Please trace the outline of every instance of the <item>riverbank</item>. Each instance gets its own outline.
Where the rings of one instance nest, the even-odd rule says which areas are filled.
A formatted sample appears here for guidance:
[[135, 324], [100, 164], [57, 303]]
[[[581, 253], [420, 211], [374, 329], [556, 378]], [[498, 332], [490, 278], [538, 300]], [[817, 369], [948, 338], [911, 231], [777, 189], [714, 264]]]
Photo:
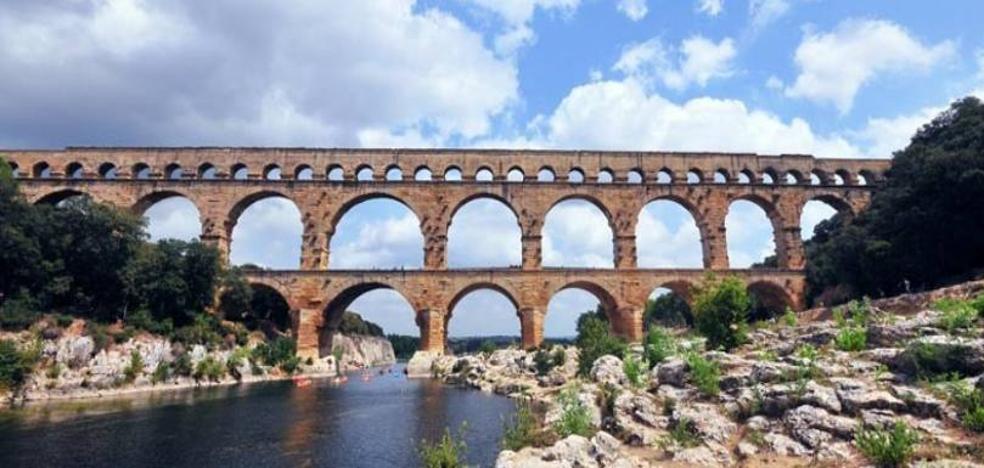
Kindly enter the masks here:
[[[674, 332], [672, 348], [664, 360], [637, 373], [624, 360], [606, 355], [595, 361], [588, 376], [576, 377], [577, 353], [574, 348], [556, 348], [563, 358], [549, 361], [533, 353], [513, 349], [460, 357], [430, 356], [430, 373], [446, 383], [526, 399], [548, 408], [539, 422], [542, 431], [553, 432], [572, 404], [561, 396], [572, 394], [586, 412], [592, 429], [583, 436], [545, 437], [520, 450], [502, 450], [495, 465], [502, 468], [530, 466], [795, 466], [800, 465], [865, 466], [872, 462], [855, 441], [859, 434], [887, 434], [898, 422], [907, 425], [915, 436], [912, 458], [924, 466], [984, 466], [984, 440], [974, 415], [982, 411], [967, 407], [967, 395], [984, 395], [984, 329], [979, 318], [955, 319], [954, 304], [931, 302], [943, 298], [965, 298], [981, 288], [952, 288], [946, 295], [932, 294], [921, 300], [884, 301], [873, 305], [857, 304], [842, 318], [801, 323], [775, 323], [752, 330], [749, 343], [728, 353], [703, 350], [703, 339], [682, 329]], [[644, 348], [637, 346], [629, 351], [631, 361], [642, 361]]]
[[148, 333], [140, 333], [120, 343], [98, 343], [98, 338], [84, 333], [85, 325], [78, 320], [54, 333], [49, 329], [0, 334], [0, 339], [10, 340], [34, 354], [37, 362], [21, 387], [13, 392], [0, 393], [0, 398], [13, 404], [44, 401], [96, 399], [201, 387], [227, 386], [235, 384], [285, 380], [296, 378], [315, 379], [332, 378], [348, 370], [395, 363], [392, 347], [385, 338], [359, 335], [333, 337], [341, 353], [341, 363], [336, 364], [334, 356], [302, 361], [293, 357], [293, 349], [275, 341], [268, 343], [256, 335], [240, 346], [219, 346], [211, 349], [201, 345], [186, 346]]

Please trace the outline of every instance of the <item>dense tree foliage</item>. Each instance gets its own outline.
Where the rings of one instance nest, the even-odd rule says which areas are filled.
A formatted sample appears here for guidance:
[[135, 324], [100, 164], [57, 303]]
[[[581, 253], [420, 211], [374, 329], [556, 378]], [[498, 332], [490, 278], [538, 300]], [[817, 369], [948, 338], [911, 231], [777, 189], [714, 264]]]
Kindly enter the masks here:
[[584, 313], [578, 320], [577, 327], [577, 337], [575, 342], [579, 352], [578, 375], [587, 376], [596, 360], [605, 355], [613, 355], [620, 358], [624, 356], [627, 350], [627, 344], [621, 339], [612, 335], [610, 331], [609, 322], [604, 318], [604, 313], [600, 311]]
[[919, 130], [905, 149], [895, 153], [887, 178], [874, 194], [869, 209], [847, 222], [839, 216], [818, 225], [814, 238], [806, 245], [809, 294], [814, 302], [833, 304], [862, 295], [878, 297], [913, 290], [929, 288], [971, 277], [984, 266], [984, 237], [981, 233], [984, 222], [984, 105], [977, 98], [970, 97], [956, 102], [946, 111]]
[[347, 311], [343, 315], [339, 326], [339, 330], [342, 334], [350, 335], [384, 336], [383, 331], [381, 327], [373, 322], [365, 320], [358, 313]]
[[165, 241], [154, 244], [147, 242], [143, 220], [130, 212], [93, 202], [85, 197], [72, 197], [55, 206], [30, 204], [20, 196], [7, 164], [0, 159], [0, 265], [0, 327], [19, 328], [29, 325], [43, 312], [59, 312], [103, 322], [132, 318], [142, 326], [162, 331], [193, 324], [195, 318], [212, 306], [216, 290], [224, 275], [217, 250], [197, 242]]
[[389, 334], [387, 338], [393, 346], [396, 358], [400, 360], [406, 360], [412, 357], [415, 352], [419, 349], [420, 343], [420, 338], [413, 336]]
[[745, 285], [740, 279], [731, 276], [720, 278], [708, 275], [700, 285], [695, 288], [693, 309], [695, 323], [699, 332], [707, 338], [706, 349], [715, 349], [722, 348], [726, 350], [732, 349], [746, 342], [747, 318], [752, 305], [752, 301]]
[[678, 295], [673, 293], [664, 294], [654, 299], [647, 300], [644, 313], [644, 326], [646, 330], [653, 326], [673, 327], [690, 326], [693, 324], [693, 317], [689, 306], [685, 300]]

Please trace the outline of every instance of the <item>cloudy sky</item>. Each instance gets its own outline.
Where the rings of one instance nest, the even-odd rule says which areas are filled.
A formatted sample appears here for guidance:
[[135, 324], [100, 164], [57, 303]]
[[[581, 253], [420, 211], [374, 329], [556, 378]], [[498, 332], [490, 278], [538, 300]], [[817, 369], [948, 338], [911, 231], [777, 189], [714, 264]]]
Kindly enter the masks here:
[[[906, 144], [913, 131], [957, 97], [984, 93], [984, 40], [976, 20], [984, 14], [984, 3], [972, 0], [867, 2], [844, 0], [316, 0], [276, 1], [5, 0], [0, 7], [0, 148], [59, 148], [67, 145], [493, 147], [725, 151], [810, 153], [827, 157], [886, 157]], [[422, 242], [416, 218], [396, 203], [370, 202], [347, 215], [331, 245], [333, 268], [421, 266]], [[485, 200], [466, 207], [453, 223], [448, 257], [452, 267], [519, 264], [518, 226], [505, 207]], [[270, 199], [249, 209], [235, 231], [232, 260], [290, 269], [299, 263], [300, 221], [291, 203]], [[548, 214], [543, 262], [548, 265], [611, 266], [611, 234], [591, 206], [570, 201]], [[640, 213], [639, 261], [642, 266], [700, 266], [699, 238], [693, 222], [678, 205], [657, 202]], [[459, 305], [450, 326], [452, 335], [518, 332], [518, 322], [507, 301], [491, 292], [477, 292]], [[727, 218], [731, 265], [745, 266], [772, 252], [771, 229], [760, 210], [737, 202]], [[410, 310], [398, 295], [379, 291], [360, 298], [352, 307], [393, 332], [416, 333]], [[167, 200], [148, 213], [153, 237], [194, 237], [198, 231], [194, 207], [184, 200]], [[569, 335], [576, 315], [594, 304], [588, 292], [570, 291], [555, 296], [547, 315], [547, 335]], [[803, 215], [804, 237], [833, 210], [815, 203]]]

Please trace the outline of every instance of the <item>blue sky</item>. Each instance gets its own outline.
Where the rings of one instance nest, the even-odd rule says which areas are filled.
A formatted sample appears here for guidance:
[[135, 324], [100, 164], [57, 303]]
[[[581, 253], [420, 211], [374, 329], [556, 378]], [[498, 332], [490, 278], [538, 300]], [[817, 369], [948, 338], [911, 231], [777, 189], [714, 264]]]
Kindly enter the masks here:
[[[913, 132], [957, 97], [984, 92], [984, 39], [976, 20], [984, 15], [984, 3], [975, 1], [695, 0], [468, 0], [256, 1], [8, 0], [0, 5], [0, 148], [59, 148], [67, 145], [493, 147], [720, 151], [808, 153], [826, 157], [888, 157], [907, 142]], [[373, 201], [348, 214], [332, 242], [333, 267], [418, 267], [422, 261], [418, 223], [400, 204]], [[296, 209], [285, 201], [269, 200], [249, 209], [235, 231], [232, 260], [285, 268], [297, 265], [300, 227]], [[476, 266], [518, 263], [518, 231], [507, 210], [488, 201], [469, 206], [452, 225], [451, 266]], [[590, 206], [571, 202], [547, 216], [544, 264], [603, 266], [611, 265], [611, 234]], [[640, 214], [639, 263], [651, 266], [698, 266], [699, 238], [687, 214], [672, 204], [648, 207]], [[757, 208], [736, 202], [726, 222], [732, 265], [747, 265], [772, 251], [771, 228]], [[451, 334], [517, 333], [519, 324], [509, 304], [489, 292], [477, 292], [454, 312]], [[167, 200], [148, 212], [153, 238], [197, 236], [195, 209], [185, 200]], [[392, 294], [380, 292], [361, 297], [353, 307], [391, 331], [416, 333], [409, 308]], [[593, 306], [594, 298], [572, 290], [556, 297], [547, 315], [547, 335], [569, 334], [577, 314]], [[833, 211], [823, 204], [810, 204], [803, 215], [804, 236]]]

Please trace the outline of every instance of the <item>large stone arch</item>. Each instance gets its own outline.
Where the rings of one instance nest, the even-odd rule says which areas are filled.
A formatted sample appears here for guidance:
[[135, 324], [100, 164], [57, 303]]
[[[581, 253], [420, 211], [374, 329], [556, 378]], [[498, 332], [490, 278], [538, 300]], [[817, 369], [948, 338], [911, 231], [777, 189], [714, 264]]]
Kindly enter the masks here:
[[[325, 213], [326, 221], [322, 224], [314, 222], [309, 226], [305, 226], [306, 236], [319, 239], [318, 243], [323, 245], [325, 252], [329, 252], [334, 237], [338, 232], [339, 225], [346, 215], [358, 206], [364, 203], [376, 200], [386, 200], [396, 202], [410, 211], [417, 220], [417, 228], [424, 240], [423, 251], [424, 267], [428, 266], [427, 246], [427, 235], [424, 224], [427, 219], [416, 205], [398, 194], [376, 191], [365, 193], [361, 193], [344, 200], [335, 207], [330, 207]], [[331, 264], [326, 254], [325, 263]], [[317, 230], [320, 232], [307, 232], [310, 230]]]
[[[611, 266], [605, 266], [601, 268], [619, 268], [622, 256], [630, 257], [634, 266], [635, 255], [634, 248], [634, 238], [625, 248], [626, 252], [621, 252], [619, 238], [620, 230], [616, 218], [616, 214], [606, 205], [602, 199], [589, 194], [577, 193], [563, 193], [543, 204], [544, 209], [538, 215], [542, 217], [537, 228], [536, 236], [540, 239], [547, 237], [548, 219], [553, 211], [565, 202], [580, 201], [585, 202], [600, 211], [605, 220], [611, 239]], [[570, 265], [551, 265], [555, 267], [570, 267]], [[541, 261], [548, 260], [541, 257]]]
[[706, 220], [696, 204], [689, 198], [674, 194], [659, 194], [645, 199], [632, 220], [631, 231], [635, 237], [636, 247], [635, 251], [637, 256], [639, 251], [638, 244], [639, 233], [638, 230], [638, 223], [647, 207], [654, 203], [663, 201], [673, 203], [681, 207], [689, 214], [697, 229], [699, 237], [698, 242], [700, 246], [703, 266], [706, 268], [710, 267], [711, 247], [708, 241], [710, 237], [709, 234], [712, 228]]
[[[787, 226], [782, 212], [776, 204], [761, 195], [754, 193], [745, 193], [743, 194], [729, 198], [727, 202], [726, 217], [730, 212], [733, 204], [737, 201], [749, 201], [763, 210], [772, 227], [772, 238], [775, 248], [775, 253], [778, 265], [781, 269], [789, 266], [788, 249], [783, 234]], [[795, 227], [798, 231], [798, 222]], [[729, 264], [730, 266], [731, 260], [729, 255]]]
[[450, 323], [454, 316], [454, 311], [462, 299], [474, 292], [485, 290], [494, 292], [500, 294], [507, 299], [514, 309], [520, 325], [520, 335], [524, 336], [531, 331], [524, 329], [529, 325], [524, 319], [523, 310], [519, 300], [518, 292], [506, 283], [499, 283], [492, 281], [478, 281], [470, 283], [456, 291], [448, 303], [444, 317], [444, 328], [450, 335]]
[[321, 310], [321, 315], [317, 332], [319, 355], [323, 357], [331, 353], [331, 339], [338, 328], [344, 313], [354, 301], [366, 294], [378, 290], [391, 290], [400, 295], [410, 307], [417, 323], [421, 328], [421, 337], [423, 338], [425, 334], [424, 326], [421, 322], [421, 308], [414, 302], [414, 296], [401, 288], [395, 283], [379, 281], [366, 281], [349, 285], [329, 296], [327, 302]]
[[[479, 226], [487, 228], [492, 227], [498, 229], [503, 229], [515, 227], [518, 231], [519, 238], [513, 238], [511, 233], [495, 240], [504, 243], [497, 247], [508, 248], [514, 254], [512, 241], [519, 241], [519, 262], [522, 263], [522, 243], [526, 232], [526, 228], [515, 206], [506, 198], [498, 194], [486, 191], [481, 191], [470, 194], [450, 203], [451, 208], [448, 212], [447, 218], [442, 226], [447, 248], [445, 264], [451, 266], [453, 258], [452, 247], [460, 247], [459, 241], [460, 237], [452, 238], [452, 227], [460, 235], [462, 230], [476, 229], [476, 225], [455, 226], [455, 220], [459, 218], [465, 208], [477, 203], [488, 200], [505, 207], [508, 214], [504, 211], [502, 215], [483, 217]], [[463, 264], [459, 262], [453, 268], [496, 267], [508, 267], [513, 265], [505, 263], [506, 258], [482, 259], [490, 263], [480, 261], [476, 264]], [[504, 264], [497, 264], [501, 260]]]
[[[300, 251], [298, 255], [299, 266], [305, 266], [305, 236], [308, 230], [310, 215], [304, 211], [301, 204], [287, 193], [281, 190], [269, 189], [261, 189], [249, 193], [236, 199], [230, 207], [224, 217], [221, 231], [217, 233], [212, 217], [221, 215], [213, 214], [203, 219], [202, 226], [203, 238], [217, 235], [225, 239], [227, 243], [225, 247], [230, 257], [233, 255], [234, 239], [233, 235], [244, 213], [256, 203], [270, 199], [280, 199], [288, 201], [298, 213], [301, 225], [300, 242]], [[210, 212], [215, 210], [210, 208]]]
[[765, 280], [759, 280], [747, 283], [747, 289], [756, 299], [757, 304], [760, 308], [769, 309], [768, 313], [753, 311], [753, 316], [748, 318], [752, 320], [761, 320], [780, 315], [786, 308], [795, 309], [797, 305], [797, 302], [792, 294], [781, 285], [771, 281]]

